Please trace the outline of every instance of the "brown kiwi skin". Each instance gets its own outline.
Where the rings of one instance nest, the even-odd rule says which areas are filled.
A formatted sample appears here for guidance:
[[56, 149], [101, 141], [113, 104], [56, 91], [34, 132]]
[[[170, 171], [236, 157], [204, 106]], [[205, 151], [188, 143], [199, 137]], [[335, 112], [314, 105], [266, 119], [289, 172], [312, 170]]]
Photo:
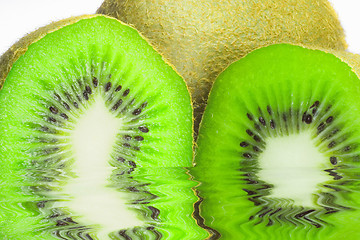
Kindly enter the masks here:
[[145, 36], [156, 49], [171, 63], [184, 78], [188, 85], [193, 99], [195, 110], [195, 132], [197, 132], [199, 122], [206, 103], [207, 97], [214, 80], [230, 63], [237, 60], [253, 50], [265, 46], [277, 43], [289, 43], [305, 45], [328, 49], [345, 50], [347, 46], [344, 39], [344, 32], [330, 3], [326, 0], [229, 0], [225, 1], [211, 0], [185, 0], [179, 1], [157, 0], [105, 0], [97, 12], [117, 18], [126, 23], [132, 25]]

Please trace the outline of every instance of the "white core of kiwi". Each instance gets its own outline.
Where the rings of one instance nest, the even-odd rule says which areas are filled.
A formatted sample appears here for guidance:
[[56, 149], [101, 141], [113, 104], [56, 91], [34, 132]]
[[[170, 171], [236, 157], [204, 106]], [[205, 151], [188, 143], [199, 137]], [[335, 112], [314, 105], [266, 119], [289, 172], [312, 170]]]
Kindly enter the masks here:
[[312, 140], [310, 132], [301, 132], [303, 133], [293, 134], [288, 136], [274, 137], [266, 139], [266, 147], [259, 157], [259, 163], [260, 167], [259, 174], [259, 178], [274, 186], [271, 193], [268, 197], [273, 198], [291, 199], [294, 205], [316, 208], [316, 204], [315, 193], [320, 191], [320, 184], [325, 182], [331, 180], [331, 176], [327, 175], [325, 171], [328, 158], [318, 150]]
[[71, 137], [74, 155], [74, 161], [71, 167], [73, 173], [75, 177], [69, 180], [63, 190], [65, 195], [70, 196], [65, 207], [74, 213], [75, 219], [88, 225], [96, 225], [100, 229], [97, 234], [100, 239], [109, 239], [108, 234], [114, 231], [145, 225], [137, 216], [135, 212], [126, 207], [126, 199], [130, 199], [125, 193], [119, 192], [112, 188], [108, 187], [110, 184], [109, 177], [115, 168], [108, 163], [115, 144], [117, 134], [122, 125], [122, 121], [111, 114], [101, 97], [98, 95], [94, 102], [79, 119]]

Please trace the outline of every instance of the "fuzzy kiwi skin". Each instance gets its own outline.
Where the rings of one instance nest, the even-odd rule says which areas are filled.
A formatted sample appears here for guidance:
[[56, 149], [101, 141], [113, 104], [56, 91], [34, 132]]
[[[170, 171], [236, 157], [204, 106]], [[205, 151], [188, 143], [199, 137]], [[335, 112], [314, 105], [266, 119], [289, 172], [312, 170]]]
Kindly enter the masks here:
[[336, 14], [327, 0], [263, 0], [259, 1], [247, 0], [232, 0], [224, 2], [215, 0], [186, 0], [178, 1], [156, 0], [135, 0], [131, 1], [119, 0], [105, 0], [97, 12], [117, 18], [133, 26], [149, 39], [150, 43], [169, 61], [184, 78], [190, 89], [195, 109], [195, 133], [197, 131], [210, 89], [215, 78], [231, 63], [257, 48], [276, 43], [290, 43], [308, 45], [328, 49], [343, 50], [347, 48], [344, 38], [344, 33]]

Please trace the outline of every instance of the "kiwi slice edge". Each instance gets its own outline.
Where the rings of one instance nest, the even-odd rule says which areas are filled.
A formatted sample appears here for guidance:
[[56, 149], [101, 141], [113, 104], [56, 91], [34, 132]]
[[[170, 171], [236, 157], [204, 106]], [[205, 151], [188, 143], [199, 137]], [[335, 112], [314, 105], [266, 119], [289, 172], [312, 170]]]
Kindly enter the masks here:
[[[169, 117], [166, 124], [155, 124], [154, 128], [141, 124], [136, 128], [139, 134], [130, 136], [135, 145], [133, 149], [124, 152], [131, 155], [134, 151], [138, 151], [137, 146], [141, 149], [148, 149], [148, 153], [142, 155], [147, 160], [152, 153], [157, 159], [142, 163], [126, 159], [124, 168], [128, 170], [123, 180], [132, 183], [138, 180], [140, 185], [138, 189], [143, 190], [142, 194], [151, 198], [152, 192], [157, 191], [164, 196], [168, 195], [177, 196], [181, 199], [185, 198], [186, 189], [175, 190], [171, 186], [160, 191], [158, 186], [161, 182], [166, 186], [170, 186], [170, 182], [166, 184], [167, 179], [187, 179], [188, 177], [185, 172], [170, 170], [173, 168], [192, 167], [192, 114], [190, 98], [185, 83], [172, 68], [164, 64], [161, 57], [141, 38], [136, 30], [127, 26], [112, 18], [98, 15], [75, 18], [73, 22], [64, 21], [66, 26], [59, 24], [54, 24], [56, 30], [45, 30], [53, 27], [45, 27], [28, 39], [18, 43], [20, 47], [15, 45], [2, 59], [1, 63], [9, 62], [2, 75], [7, 77], [0, 93], [1, 102], [9, 101], [14, 105], [14, 109], [9, 109], [3, 105], [1, 111], [9, 119], [14, 117], [11, 121], [2, 118], [1, 132], [7, 134], [2, 134], [0, 155], [2, 156], [2, 182], [9, 182], [1, 187], [6, 196], [7, 200], [1, 202], [4, 209], [14, 207], [13, 211], [1, 210], [2, 221], [5, 237], [10, 236], [14, 239], [19, 236], [24, 237], [27, 233], [30, 238], [41, 237], [42, 233], [35, 231], [31, 234], [25, 227], [16, 229], [18, 225], [30, 226], [36, 222], [41, 226], [48, 226], [48, 219], [43, 219], [41, 214], [43, 206], [51, 202], [44, 198], [43, 192], [49, 190], [48, 184], [33, 184], [41, 177], [45, 181], [56, 182], [56, 179], [39, 173], [52, 166], [55, 160], [44, 159], [47, 154], [51, 154], [60, 150], [56, 148], [45, 148], [43, 152], [38, 145], [45, 141], [49, 146], [53, 143], [51, 139], [44, 139], [38, 136], [32, 138], [21, 132], [24, 128], [35, 127], [37, 132], [45, 132], [45, 136], [51, 136], [63, 125], [68, 126], [65, 122], [77, 115], [81, 115], [81, 112], [75, 113], [82, 102], [91, 101], [91, 95], [109, 92], [107, 97], [111, 98], [116, 92], [123, 97], [134, 97], [135, 91], [129, 91], [124, 84], [122, 89], [115, 83], [121, 83], [117, 78], [121, 74], [133, 80], [137, 73], [126, 74], [126, 68], [135, 67], [130, 64], [121, 66], [125, 68], [122, 73], [111, 75], [103, 65], [99, 65], [98, 70], [90, 64], [82, 69], [78, 65], [72, 73], [85, 73], [86, 76], [78, 76], [82, 84], [75, 78], [69, 83], [70, 87], [68, 91], [78, 92], [78, 96], [72, 96], [68, 97], [61, 81], [51, 77], [49, 79], [43, 78], [51, 76], [48, 72], [50, 68], [46, 69], [44, 74], [37, 74], [31, 75], [30, 71], [34, 70], [41, 54], [37, 53], [42, 51], [49, 55], [45, 66], [54, 60], [50, 57], [65, 51], [72, 46], [67, 44], [66, 36], [76, 33], [77, 37], [85, 32], [80, 28], [83, 26], [87, 26], [94, 22], [99, 25], [97, 31], [103, 33], [110, 30], [106, 28], [110, 25], [116, 25], [121, 26], [119, 39], [124, 41], [129, 55], [138, 56], [142, 64], [147, 61], [150, 61], [139, 68], [145, 69], [150, 66], [155, 68], [154, 78], [164, 86], [160, 96], [149, 97], [150, 101], [143, 101], [135, 102], [131, 99], [123, 101], [133, 107], [129, 114], [135, 117], [140, 116], [140, 123], [144, 123], [145, 119], [141, 119], [141, 114], [153, 114], [150, 100], [154, 101], [158, 98], [164, 99], [165, 93], [173, 91], [168, 102], [162, 101], [168, 105], [159, 110], [168, 109]], [[159, 142], [156, 129], [160, 130], [167, 124], [169, 129], [165, 129], [164, 137], [168, 143], [165, 147], [160, 143], [158, 148], [150, 149], [142, 146], [148, 136], [154, 139], [155, 145]], [[175, 213], [183, 214], [180, 211], [167, 209], [159, 213], [160, 218], [169, 221], [164, 224], [181, 234], [183, 230], [176, 229], [176, 221]], [[35, 146], [37, 150], [35, 156], [42, 156], [43, 163], [36, 162], [34, 158], [30, 159], [27, 144], [21, 142], [24, 138]], [[137, 178], [137, 170], [146, 170], [140, 167], [147, 167], [154, 179], [158, 178], [160, 183], [153, 179], [150, 187], [142, 186], [152, 179], [145, 177]], [[19, 111], [21, 104], [31, 106], [29, 98], [35, 97], [41, 99], [42, 106], [36, 106], [24, 111]], [[42, 127], [36, 123], [30, 121], [31, 117], [26, 116], [27, 112], [32, 116], [39, 114], [45, 119], [47, 126]], [[168, 205], [168, 203], [156, 202], [148, 204], [156, 207], [154, 208], [147, 208], [147, 202], [143, 204], [150, 215], [157, 211], [156, 206]], [[179, 205], [179, 209], [183, 207], [188, 209], [184, 215], [190, 215], [189, 203], [195, 199], [187, 194], [188, 199]], [[172, 178], [164, 174], [163, 178], [152, 173], [158, 166], [163, 167], [163, 172], [174, 177]], [[60, 219], [55, 221], [55, 225], [70, 225], [72, 221], [77, 222], [75, 217], [64, 222]], [[128, 148], [127, 141], [129, 136], [125, 134], [121, 140], [124, 148]], [[64, 43], [56, 43], [49, 47], [45, 44], [59, 38]], [[61, 164], [49, 172], [63, 171], [59, 168], [68, 167]], [[44, 84], [44, 93], [33, 89]], [[121, 164], [125, 158], [121, 154], [116, 160]], [[12, 135], [18, 136], [19, 144], [15, 140], [9, 141]], [[109, 78], [115, 79], [107, 92]], [[59, 52], [54, 48], [62, 44], [63, 48]], [[112, 110], [117, 103], [112, 103], [107, 106]], [[37, 168], [40, 172], [28, 172], [32, 168]], [[115, 59], [110, 53], [109, 60], [117, 60], [122, 58]], [[26, 50], [26, 52], [21, 56], [15, 54]], [[58, 72], [60, 76], [69, 76], [62, 72]], [[61, 188], [64, 184], [59, 184], [53, 188]], [[94, 39], [87, 39], [82, 46]], [[193, 228], [194, 223], [189, 223], [188, 227]], [[25, 207], [30, 213], [22, 212]], [[83, 35], [89, 36], [94, 33], [90, 32]], [[134, 53], [143, 49], [144, 53]], [[96, 76], [86, 75], [92, 72]], [[165, 83], [171, 79], [174, 83]], [[160, 231], [166, 234], [166, 228]], [[108, 53], [101, 53], [103, 58]], [[62, 137], [67, 135], [60, 131]], [[85, 102], [83, 109], [88, 108]], [[63, 113], [70, 108], [69, 113]], [[126, 43], [134, 40], [135, 43]], [[173, 131], [180, 128], [182, 131]], [[131, 192], [137, 190], [127, 189]], [[83, 53], [84, 47], [79, 52]], [[54, 128], [48, 127], [49, 123]], [[80, 60], [76, 63], [80, 63], [84, 60]], [[163, 152], [166, 148], [169, 152]], [[74, 55], [72, 60], [77, 59]], [[147, 136], [141, 137], [142, 133]], [[17, 207], [16, 201], [20, 203]], [[55, 106], [56, 102], [61, 103]], [[26, 77], [31, 79], [26, 81]], [[19, 90], [19, 86], [24, 88]], [[17, 110], [17, 114], [12, 112]], [[152, 237], [157, 238], [156, 234]], [[68, 98], [73, 100], [66, 100]]]
[[[202, 201], [197, 215], [215, 239], [220, 236], [226, 239], [255, 239], [264, 238], [277, 239], [291, 235], [295, 239], [337, 239], [345, 236], [350, 238], [359, 237], [357, 230], [359, 205], [358, 176], [359, 168], [358, 133], [360, 129], [356, 120], [358, 113], [358, 98], [360, 90], [356, 64], [358, 56], [342, 52], [323, 51], [285, 44], [279, 44], [256, 50], [228, 67], [216, 80], [209, 97], [209, 101], [201, 123], [195, 158], [196, 166], [191, 173], [201, 183], [197, 190]], [[296, 134], [308, 131], [318, 151], [325, 156], [323, 166], [317, 169], [319, 173], [326, 175], [327, 181], [317, 183], [318, 189], [312, 194], [315, 207], [302, 206], [291, 199], [272, 197], [274, 190], [277, 186], [260, 178], [261, 166], [259, 160], [266, 149], [269, 139], [284, 136]]]

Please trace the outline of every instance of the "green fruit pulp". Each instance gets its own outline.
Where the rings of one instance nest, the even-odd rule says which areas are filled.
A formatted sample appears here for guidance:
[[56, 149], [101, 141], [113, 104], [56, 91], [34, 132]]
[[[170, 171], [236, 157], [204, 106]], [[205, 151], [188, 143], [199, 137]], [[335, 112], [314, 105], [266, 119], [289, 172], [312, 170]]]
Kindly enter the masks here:
[[[286, 44], [278, 44], [257, 50], [231, 65], [218, 77], [213, 86], [200, 128], [195, 158], [196, 166], [191, 173], [201, 183], [197, 190], [202, 200], [198, 216], [210, 232], [225, 239], [358, 239], [360, 235], [358, 230], [360, 209], [359, 175], [360, 155], [359, 141], [360, 123], [355, 120], [360, 118], [359, 104], [360, 88], [359, 79], [349, 66], [333, 55], [329, 53]], [[322, 159], [302, 159], [310, 163], [314, 160], [320, 160], [319, 164], [313, 167], [306, 166], [302, 169], [295, 169], [299, 162], [290, 162], [288, 168], [280, 165], [278, 159], [264, 157], [267, 150], [274, 150], [275, 154], [269, 156], [279, 156], [288, 149], [269, 149], [275, 139], [284, 139], [300, 135], [304, 132]], [[307, 190], [300, 177], [300, 185], [292, 186], [291, 182], [297, 177], [287, 172], [298, 170], [303, 176], [303, 180], [310, 181], [315, 190]], [[309, 196], [306, 204], [293, 199], [293, 193], [297, 191], [305, 191]], [[319, 182], [311, 173], [314, 171], [326, 178]], [[272, 173], [270, 180], [264, 179], [265, 171]], [[275, 195], [278, 189], [283, 189], [280, 195]], [[281, 188], [280, 183], [288, 184], [285, 188]], [[293, 157], [286, 161], [295, 161]], [[306, 156], [305, 152], [299, 158]]]

